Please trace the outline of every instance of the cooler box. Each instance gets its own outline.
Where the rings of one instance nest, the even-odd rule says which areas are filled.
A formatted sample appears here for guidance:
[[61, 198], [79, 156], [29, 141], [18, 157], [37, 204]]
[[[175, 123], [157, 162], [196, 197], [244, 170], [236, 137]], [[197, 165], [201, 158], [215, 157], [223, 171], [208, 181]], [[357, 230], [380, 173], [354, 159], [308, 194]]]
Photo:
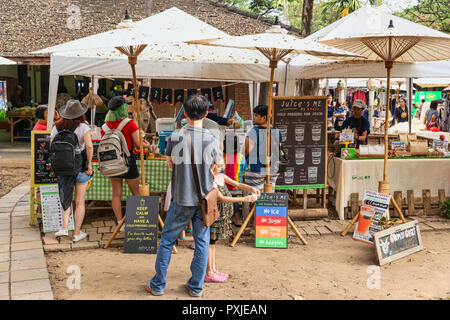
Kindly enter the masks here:
[[174, 132], [172, 131], [160, 131], [162, 132], [158, 132], [159, 138], [158, 146], [159, 150], [162, 155], [165, 155], [165, 150], [167, 142], [167, 137], [168, 137]]
[[172, 118], [158, 118], [156, 121], [156, 132], [160, 133], [161, 132], [165, 132], [174, 131], [176, 128], [176, 119]]

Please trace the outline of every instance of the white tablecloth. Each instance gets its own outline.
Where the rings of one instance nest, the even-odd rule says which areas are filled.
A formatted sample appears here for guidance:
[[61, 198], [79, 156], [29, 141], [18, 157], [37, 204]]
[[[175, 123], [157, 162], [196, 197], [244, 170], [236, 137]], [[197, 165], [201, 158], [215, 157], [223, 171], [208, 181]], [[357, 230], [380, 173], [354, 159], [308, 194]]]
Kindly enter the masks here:
[[[438, 189], [444, 189], [446, 196], [450, 194], [450, 159], [430, 158], [432, 159], [388, 159], [388, 165], [387, 178], [390, 183], [390, 190], [392, 195], [394, 191], [401, 191], [405, 197], [407, 190], [413, 190], [416, 196], [422, 196], [422, 189], [430, 189], [432, 196], [438, 196]], [[350, 199], [351, 193], [359, 193], [359, 199], [363, 198], [365, 190], [378, 191], [378, 181], [383, 180], [383, 159], [349, 160], [343, 160], [339, 158], [333, 158], [328, 165], [328, 183], [336, 192], [336, 209], [341, 220], [344, 220], [344, 209]]]

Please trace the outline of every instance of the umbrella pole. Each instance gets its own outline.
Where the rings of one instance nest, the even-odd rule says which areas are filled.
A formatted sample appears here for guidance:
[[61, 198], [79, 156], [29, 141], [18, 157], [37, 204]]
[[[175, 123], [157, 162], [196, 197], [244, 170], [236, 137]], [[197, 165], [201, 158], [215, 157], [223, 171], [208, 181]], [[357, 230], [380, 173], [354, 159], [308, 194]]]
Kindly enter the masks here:
[[271, 137], [270, 133], [272, 117], [273, 103], [273, 92], [274, 72], [277, 65], [277, 61], [271, 59], [270, 64], [271, 71], [269, 89], [269, 96], [268, 107], [267, 122], [266, 157], [266, 182], [264, 185], [264, 192], [269, 193], [274, 193], [273, 186], [270, 182], [270, 145], [271, 147], [270, 141]]
[[136, 76], [135, 65], [137, 61], [137, 57], [133, 56], [129, 56], [129, 63], [131, 67], [132, 71], [132, 78], [134, 89], [134, 96], [136, 109], [138, 120], [139, 135], [140, 143], [140, 155], [141, 177], [141, 183], [139, 187], [139, 192], [141, 196], [149, 196], [149, 191], [148, 186], [145, 182], [145, 168], [143, 148], [143, 136], [141, 132], [140, 102], [138, 98], [138, 92], [137, 81]]

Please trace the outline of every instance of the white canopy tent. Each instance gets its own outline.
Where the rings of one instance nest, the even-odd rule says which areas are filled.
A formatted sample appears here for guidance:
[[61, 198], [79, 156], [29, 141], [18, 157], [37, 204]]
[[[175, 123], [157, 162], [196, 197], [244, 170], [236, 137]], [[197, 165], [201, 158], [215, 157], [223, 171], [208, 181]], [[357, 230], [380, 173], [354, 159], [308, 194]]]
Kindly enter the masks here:
[[14, 61], [6, 58], [0, 57], [0, 65], [13, 65], [18, 64]]
[[[145, 34], [155, 35], [155, 41], [149, 40], [147, 46], [139, 56], [136, 66], [137, 78], [154, 78], [193, 80], [242, 82], [249, 83], [249, 90], [253, 96], [253, 83], [267, 81], [267, 75], [270, 70], [262, 54], [254, 51], [229, 48], [216, 48], [182, 43], [182, 39], [186, 40], [207, 37], [221, 37], [227, 34], [174, 7], [160, 13], [144, 19], [136, 23], [138, 29], [145, 30]], [[103, 77], [114, 78], [131, 78], [132, 74], [127, 61], [127, 57], [114, 48], [106, 48], [75, 50], [76, 46], [91, 47], [97, 46], [91, 41], [100, 41], [102, 33], [57, 46], [41, 50], [35, 53], [53, 52], [51, 56], [49, 95], [49, 108], [55, 108], [59, 76], [70, 75], [79, 75], [97, 78]], [[285, 63], [281, 64], [275, 75], [276, 80], [281, 82], [282, 88], [285, 78]], [[103, 33], [107, 38], [109, 33]]]

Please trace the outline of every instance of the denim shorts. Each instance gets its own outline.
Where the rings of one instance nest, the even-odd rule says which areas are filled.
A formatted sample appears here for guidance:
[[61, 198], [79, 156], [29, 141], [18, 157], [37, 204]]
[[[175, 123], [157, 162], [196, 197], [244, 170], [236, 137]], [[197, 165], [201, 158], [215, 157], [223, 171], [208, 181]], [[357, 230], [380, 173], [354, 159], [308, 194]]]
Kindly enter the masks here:
[[84, 172], [80, 172], [76, 177], [75, 183], [78, 184], [84, 184], [89, 182], [92, 178], [93, 177], [88, 175]]

